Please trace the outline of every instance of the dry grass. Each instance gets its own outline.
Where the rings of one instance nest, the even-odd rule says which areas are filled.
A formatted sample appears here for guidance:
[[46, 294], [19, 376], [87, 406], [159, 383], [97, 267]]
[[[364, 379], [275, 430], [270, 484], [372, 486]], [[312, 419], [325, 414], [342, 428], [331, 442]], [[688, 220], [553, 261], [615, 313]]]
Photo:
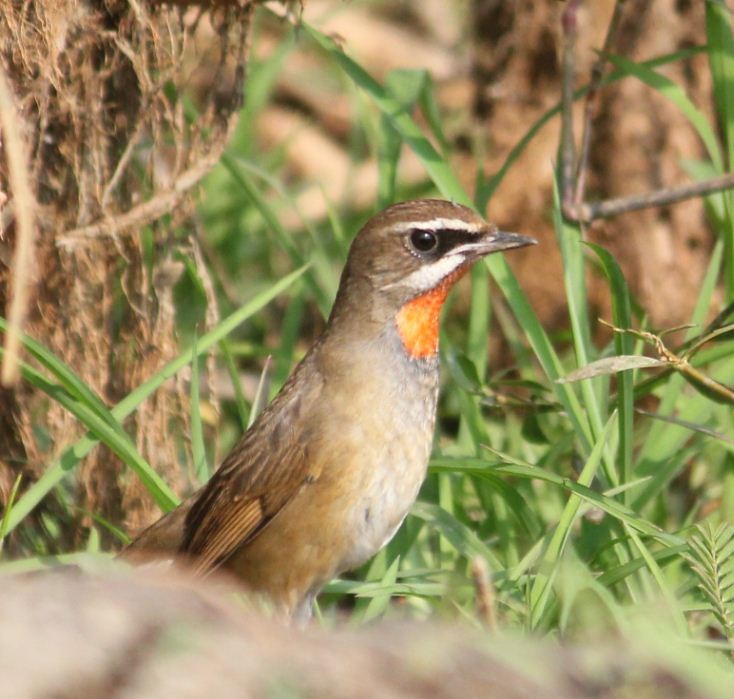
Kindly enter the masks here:
[[[218, 160], [234, 126], [241, 103], [251, 5], [222, 7], [212, 11], [107, 0], [43, 0], [35, 3], [0, 3], [0, 60], [17, 108], [26, 142], [25, 166], [32, 189], [28, 198], [37, 200], [37, 242], [29, 245], [22, 214], [30, 213], [16, 175], [20, 171], [10, 147], [19, 129], [3, 118], [4, 157], [0, 165], [0, 209], [4, 233], [0, 240], [0, 259], [8, 261], [14, 248], [18, 256], [25, 248], [27, 263], [0, 267], [0, 303], [7, 306], [11, 288], [30, 289], [29, 297], [14, 291], [14, 318], [26, 318], [25, 329], [69, 364], [105, 401], [117, 401], [175, 353], [172, 287], [177, 277], [173, 254], [191, 238], [191, 192]], [[0, 450], [0, 494], [4, 499], [20, 470], [27, 482], [38, 476], [41, 468], [77, 436], [80, 428], [64, 410], [20, 385], [3, 394], [0, 425], [8, 449]], [[124, 477], [111, 453], [100, 448], [78, 470], [79, 507], [134, 528], [150, 517], [150, 501], [134, 478]], [[175, 435], [186, 421], [178, 385], [172, 384], [143, 405], [131, 425], [139, 449], [173, 485], [183, 486], [176, 438], [160, 439], [161, 434]], [[197, 119], [188, 118], [184, 96], [200, 107]], [[204, 36], [206, 50], [198, 49]]]

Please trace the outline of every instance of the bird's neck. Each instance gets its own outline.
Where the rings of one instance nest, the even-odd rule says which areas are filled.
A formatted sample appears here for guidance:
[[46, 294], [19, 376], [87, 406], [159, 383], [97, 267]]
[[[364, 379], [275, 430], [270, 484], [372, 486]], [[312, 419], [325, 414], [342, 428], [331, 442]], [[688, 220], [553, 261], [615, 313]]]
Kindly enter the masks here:
[[[430, 360], [437, 356], [439, 341], [439, 324], [441, 310], [451, 288], [469, 270], [468, 266], [457, 269], [445, 278], [435, 287], [401, 302], [391, 299], [384, 299], [363, 279], [344, 279], [328, 324], [326, 336], [352, 339], [359, 342], [382, 341], [388, 336], [396, 336], [406, 357], [413, 360]], [[362, 304], [370, 304], [369, 308]]]
[[423, 359], [437, 355], [439, 340], [439, 322], [441, 310], [451, 288], [465, 273], [467, 269], [459, 269], [444, 279], [437, 287], [414, 298], [404, 304], [395, 317], [395, 323], [404, 348], [410, 357], [414, 359]]
[[412, 375], [413, 371], [434, 373], [438, 368], [438, 317], [441, 305], [438, 299], [424, 301], [426, 307], [419, 309], [420, 303], [417, 299], [410, 309], [407, 304], [397, 317], [394, 311], [389, 315], [369, 316], [363, 313], [346, 314], [333, 317], [319, 344], [318, 353], [325, 369], [334, 374], [355, 378], [374, 375], [387, 381], [401, 383], [401, 377]]
[[327, 332], [315, 350], [313, 358], [325, 380], [324, 391], [332, 393], [333, 399], [328, 405], [341, 416], [371, 413], [386, 438], [393, 438], [394, 433], [420, 427], [421, 433], [434, 423], [439, 381], [439, 359], [435, 351], [423, 357], [409, 356], [395, 322], [385, 322], [379, 332], [343, 333]]

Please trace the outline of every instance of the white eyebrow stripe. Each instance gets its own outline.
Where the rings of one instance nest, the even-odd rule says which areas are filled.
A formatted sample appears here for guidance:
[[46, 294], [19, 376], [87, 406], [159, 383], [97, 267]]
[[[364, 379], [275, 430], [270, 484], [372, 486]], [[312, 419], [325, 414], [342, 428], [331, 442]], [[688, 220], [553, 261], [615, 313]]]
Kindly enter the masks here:
[[486, 228], [488, 225], [481, 222], [468, 222], [461, 219], [447, 218], [440, 217], [434, 219], [396, 223], [392, 229], [399, 234], [413, 229], [437, 231], [438, 230], [458, 230], [470, 233], [477, 233]]
[[465, 256], [461, 254], [454, 254], [444, 257], [432, 263], [423, 265], [403, 279], [387, 285], [381, 288], [386, 289], [398, 286], [404, 286], [417, 291], [427, 291], [436, 287], [441, 281], [462, 264], [465, 262]]

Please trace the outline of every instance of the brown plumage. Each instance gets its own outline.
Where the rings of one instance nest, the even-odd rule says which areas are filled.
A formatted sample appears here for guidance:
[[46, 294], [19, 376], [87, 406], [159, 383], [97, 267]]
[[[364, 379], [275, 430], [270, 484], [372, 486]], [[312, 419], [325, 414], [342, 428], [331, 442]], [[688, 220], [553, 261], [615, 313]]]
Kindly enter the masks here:
[[268, 598], [286, 614], [308, 616], [314, 596], [330, 578], [365, 561], [390, 540], [415, 499], [425, 474], [431, 448], [438, 388], [438, 315], [449, 288], [478, 258], [489, 253], [530, 244], [533, 239], [499, 232], [468, 208], [439, 200], [416, 200], [394, 205], [369, 220], [353, 241], [328, 326], [269, 406], [265, 409], [203, 488], [140, 535], [127, 552], [152, 551], [189, 556], [197, 572], [205, 573], [222, 565], [241, 578], [248, 588]]

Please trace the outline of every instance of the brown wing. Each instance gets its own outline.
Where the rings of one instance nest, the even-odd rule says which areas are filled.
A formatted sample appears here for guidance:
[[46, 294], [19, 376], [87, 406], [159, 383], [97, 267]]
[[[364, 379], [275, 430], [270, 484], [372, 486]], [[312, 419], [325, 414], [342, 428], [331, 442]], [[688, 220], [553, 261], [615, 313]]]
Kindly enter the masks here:
[[293, 382], [289, 383], [244, 436], [218, 469], [192, 506], [186, 518], [181, 552], [194, 557], [195, 571], [205, 573], [222, 564], [240, 547], [253, 539], [307, 483], [316, 479], [315, 465], [307, 458], [308, 429], [303, 416], [302, 401], [298, 395], [294, 395]]

